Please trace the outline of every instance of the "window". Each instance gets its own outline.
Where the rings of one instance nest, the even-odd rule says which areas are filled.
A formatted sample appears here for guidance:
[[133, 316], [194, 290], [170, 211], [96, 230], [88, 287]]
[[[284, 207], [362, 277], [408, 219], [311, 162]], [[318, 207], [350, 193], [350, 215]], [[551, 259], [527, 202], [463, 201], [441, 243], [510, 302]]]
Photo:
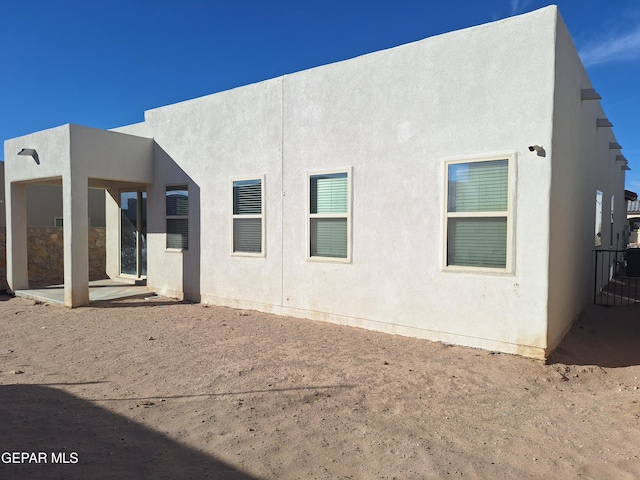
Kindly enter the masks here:
[[171, 249], [188, 249], [188, 216], [189, 212], [188, 197], [188, 185], [166, 186], [166, 248]]
[[602, 245], [602, 226], [603, 204], [603, 192], [596, 190], [595, 215], [595, 240], [594, 244], [596, 248], [597, 247]]
[[263, 203], [263, 183], [262, 179], [249, 179], [232, 181], [233, 223], [232, 248], [232, 253], [253, 254], [263, 255], [264, 232]]
[[446, 265], [453, 267], [464, 267], [507, 270], [510, 263], [509, 238], [510, 221], [509, 216], [509, 159], [497, 159], [460, 163], [447, 163], [447, 174]]
[[335, 173], [314, 174], [309, 177], [310, 194], [309, 221], [309, 257], [321, 257], [350, 260], [351, 247], [350, 236], [350, 180], [348, 172], [339, 172]]
[[610, 214], [611, 212], [610, 223], [610, 248], [614, 247], [613, 241], [614, 235], [614, 201], [615, 199], [613, 194], [611, 197]]

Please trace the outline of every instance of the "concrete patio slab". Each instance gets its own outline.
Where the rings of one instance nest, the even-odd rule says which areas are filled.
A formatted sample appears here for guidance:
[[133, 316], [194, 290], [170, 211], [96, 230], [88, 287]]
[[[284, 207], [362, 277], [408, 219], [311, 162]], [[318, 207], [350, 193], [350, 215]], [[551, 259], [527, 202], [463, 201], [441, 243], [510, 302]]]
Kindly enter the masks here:
[[[139, 296], [150, 295], [151, 293], [145, 285], [137, 285], [111, 279], [94, 281], [89, 282], [89, 295], [90, 301], [112, 300], [130, 297]], [[58, 305], [64, 305], [64, 285], [55, 285], [51, 286], [20, 290], [15, 291], [16, 296], [22, 297]]]

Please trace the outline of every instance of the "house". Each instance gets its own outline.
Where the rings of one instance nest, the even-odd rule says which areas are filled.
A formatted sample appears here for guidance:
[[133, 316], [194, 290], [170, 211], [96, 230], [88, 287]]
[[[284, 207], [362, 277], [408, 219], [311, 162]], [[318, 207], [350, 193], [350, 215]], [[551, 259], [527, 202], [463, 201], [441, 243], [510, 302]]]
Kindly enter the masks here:
[[625, 199], [627, 211], [627, 220], [628, 224], [627, 228], [628, 230], [624, 232], [628, 237], [627, 241], [630, 247], [638, 247], [638, 233], [640, 230], [640, 202], [638, 201], [638, 197], [636, 193], [625, 189]]
[[[13, 290], [27, 288], [24, 209], [27, 186], [34, 182], [62, 185], [65, 232], [65, 305], [73, 307], [88, 303], [86, 234], [88, 187], [106, 190], [107, 272], [111, 277], [144, 277], [150, 290], [177, 298], [351, 325], [374, 330], [541, 358], [552, 352], [593, 295], [593, 248], [607, 248], [624, 226], [624, 172], [619, 146], [556, 6], [551, 6], [524, 15], [437, 36], [417, 42], [145, 112], [144, 122], [106, 131], [70, 124], [5, 141], [8, 240], [8, 282]], [[120, 252], [121, 221], [136, 221], [136, 259], [123, 270]], [[121, 209], [135, 204], [136, 215], [121, 215]], [[18, 152], [37, 152], [37, 159]]]

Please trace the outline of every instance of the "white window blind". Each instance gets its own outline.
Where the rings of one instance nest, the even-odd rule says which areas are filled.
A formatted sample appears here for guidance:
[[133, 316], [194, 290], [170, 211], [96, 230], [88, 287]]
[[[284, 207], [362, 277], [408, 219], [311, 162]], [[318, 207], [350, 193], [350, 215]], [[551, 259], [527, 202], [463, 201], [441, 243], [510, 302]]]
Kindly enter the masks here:
[[347, 257], [347, 219], [339, 218], [315, 218], [311, 220], [311, 255], [315, 256], [345, 258]]
[[188, 219], [167, 219], [167, 237], [166, 248], [187, 249], [188, 247]]
[[449, 258], [449, 265], [453, 265], [494, 268], [506, 268], [506, 258], [507, 218], [449, 218], [449, 242], [448, 246]]
[[492, 161], [449, 165], [449, 212], [475, 212], [506, 211], [508, 199], [508, 165], [507, 160]]
[[315, 257], [348, 258], [348, 231], [349, 197], [348, 174], [344, 172], [330, 174], [314, 175], [310, 176], [310, 256]]
[[503, 269], [507, 267], [509, 164], [508, 160], [498, 160], [448, 164], [447, 244], [447, 265]]
[[262, 253], [263, 231], [262, 224], [263, 220], [262, 215], [262, 182], [259, 178], [250, 180], [241, 180], [233, 182], [233, 252], [258, 253]]
[[347, 198], [348, 192], [347, 177], [347, 173], [341, 173], [322, 176], [311, 176], [311, 214], [347, 214]]
[[188, 194], [188, 185], [179, 185], [175, 186], [166, 186], [166, 248], [174, 249], [188, 249], [188, 217], [189, 213]]

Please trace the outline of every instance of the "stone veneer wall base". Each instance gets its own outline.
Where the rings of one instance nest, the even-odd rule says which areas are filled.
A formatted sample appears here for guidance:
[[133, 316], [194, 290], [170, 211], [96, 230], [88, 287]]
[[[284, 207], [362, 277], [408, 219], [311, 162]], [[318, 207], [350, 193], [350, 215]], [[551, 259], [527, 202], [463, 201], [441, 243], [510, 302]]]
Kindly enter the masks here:
[[[28, 253], [28, 267], [30, 287], [59, 284], [63, 284], [64, 272], [64, 263], [63, 248], [64, 242], [63, 227], [28, 227], [27, 231]], [[89, 280], [96, 280], [108, 278], [106, 274], [106, 256], [105, 227], [89, 227], [88, 232], [89, 254]], [[0, 227], [0, 289], [6, 289], [6, 227]]]

